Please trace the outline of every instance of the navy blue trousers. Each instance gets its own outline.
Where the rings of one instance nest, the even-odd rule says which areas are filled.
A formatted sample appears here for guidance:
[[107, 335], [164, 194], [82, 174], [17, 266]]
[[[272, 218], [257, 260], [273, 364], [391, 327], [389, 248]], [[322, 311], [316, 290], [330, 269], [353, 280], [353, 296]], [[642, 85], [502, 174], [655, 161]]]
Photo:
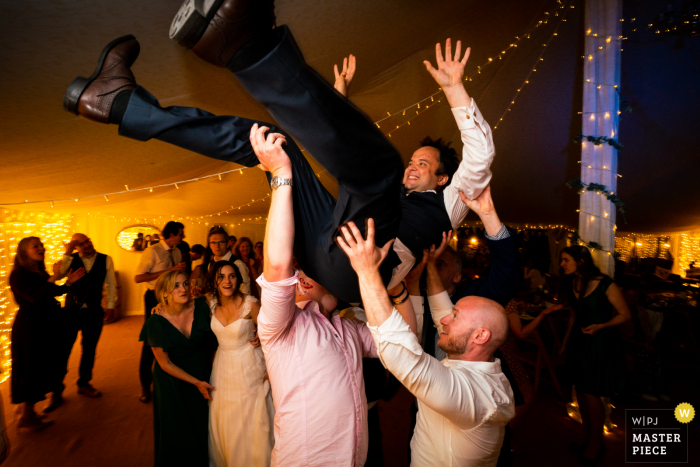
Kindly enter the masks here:
[[[336, 297], [347, 302], [360, 302], [357, 278], [346, 256], [333, 240], [340, 225], [353, 220], [364, 233], [366, 218], [374, 218], [376, 227], [376, 243], [381, 246], [396, 236], [401, 218], [401, 188], [403, 165], [400, 155], [363, 113], [306, 64], [288, 29], [282, 26], [280, 43], [256, 64], [234, 75], [252, 96], [263, 105], [285, 131], [267, 123], [234, 116], [217, 116], [200, 109], [174, 106], [162, 108], [154, 97], [140, 86], [133, 92], [119, 130], [119, 134], [141, 141], [157, 139], [211, 158], [237, 163], [249, 167], [255, 167], [259, 162], [249, 142], [250, 129], [254, 123], [270, 127], [271, 131], [293, 136], [339, 183], [339, 195], [336, 201], [321, 184], [294, 140], [287, 138], [288, 144], [285, 149], [292, 162], [294, 183], [293, 194], [295, 221], [295, 257], [306, 274], [324, 286]], [[382, 277], [387, 284], [393, 268], [399, 261], [393, 250], [381, 268]]]

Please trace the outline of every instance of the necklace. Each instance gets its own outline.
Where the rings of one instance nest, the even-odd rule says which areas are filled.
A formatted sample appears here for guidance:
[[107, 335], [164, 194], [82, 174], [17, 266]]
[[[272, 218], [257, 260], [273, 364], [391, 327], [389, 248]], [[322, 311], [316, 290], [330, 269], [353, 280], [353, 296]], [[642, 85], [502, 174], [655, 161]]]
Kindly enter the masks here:
[[[185, 324], [180, 325], [175, 321], [174, 316], [164, 310], [160, 309], [160, 315], [164, 317], [166, 319], [181, 333], [186, 337], [189, 338], [189, 335], [184, 331], [182, 326]], [[184, 314], [186, 312], [184, 312], [180, 314]], [[187, 319], [186, 317], [185, 320]]]

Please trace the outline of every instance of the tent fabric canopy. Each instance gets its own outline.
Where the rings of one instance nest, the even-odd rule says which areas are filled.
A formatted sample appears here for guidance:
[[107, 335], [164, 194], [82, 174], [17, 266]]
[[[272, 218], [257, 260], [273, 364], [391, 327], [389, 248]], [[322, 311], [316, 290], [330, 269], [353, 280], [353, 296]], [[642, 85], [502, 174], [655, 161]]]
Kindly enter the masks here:
[[[289, 25], [308, 63], [330, 81], [334, 64], [352, 52], [358, 58], [358, 69], [349, 97], [374, 121], [406, 108], [406, 115], [399, 114], [379, 124], [407, 161], [425, 135], [445, 138], [460, 150], [459, 134], [446, 101], [438, 97], [418, 116], [414, 104], [439, 90], [421, 62], [434, 59], [434, 46], [449, 37], [473, 48], [466, 72], [472, 74], [491, 57], [494, 61], [465, 84], [493, 129], [497, 154], [493, 166], [492, 190], [501, 217], [505, 222], [578, 225], [578, 195], [564, 187], [566, 181], [579, 175], [580, 147], [572, 139], [581, 132], [582, 61], [584, 28], [582, 0], [575, 0], [556, 36], [551, 36], [561, 16], [545, 15], [559, 6], [556, 0], [482, 2], [458, 0], [431, 2], [394, 0], [381, 2], [361, 1], [277, 0], [277, 23]], [[3, 169], [0, 173], [0, 206], [39, 200], [68, 199], [172, 183], [238, 168], [235, 164], [212, 160], [157, 141], [142, 143], [117, 136], [117, 126], [98, 125], [65, 112], [60, 105], [63, 92], [76, 75], [89, 76], [103, 46], [119, 35], [132, 34], [141, 42], [141, 54], [133, 68], [137, 81], [159, 99], [162, 105], [198, 106], [216, 114], [233, 114], [266, 121], [271, 119], [226, 70], [214, 68], [168, 39], [168, 28], [179, 2], [160, 0], [140, 1], [28, 0], [0, 4], [2, 97], [0, 109]], [[700, 225], [700, 195], [696, 184], [700, 163], [696, 155], [700, 135], [694, 110], [700, 105], [698, 38], [688, 38], [679, 46], [677, 39], [651, 38], [645, 25], [659, 13], [657, 1], [624, 2], [623, 17], [637, 19], [640, 32], [625, 24], [622, 60], [621, 99], [630, 103], [633, 112], [622, 114], [619, 195], [627, 207], [629, 225], [618, 220], [619, 230], [640, 231], [678, 230]], [[11, 206], [16, 209], [139, 217], [165, 216], [192, 217], [225, 211], [269, 194], [264, 174], [254, 169], [181, 185], [103, 197]], [[236, 209], [236, 216], [264, 216], [268, 207], [267, 200]], [[324, 184], [336, 194], [335, 181], [309, 158]], [[509, 45], [533, 27], [531, 37], [503, 53]], [[524, 88], [523, 81], [532, 68], [537, 68]], [[541, 60], [542, 44], [552, 40]]]

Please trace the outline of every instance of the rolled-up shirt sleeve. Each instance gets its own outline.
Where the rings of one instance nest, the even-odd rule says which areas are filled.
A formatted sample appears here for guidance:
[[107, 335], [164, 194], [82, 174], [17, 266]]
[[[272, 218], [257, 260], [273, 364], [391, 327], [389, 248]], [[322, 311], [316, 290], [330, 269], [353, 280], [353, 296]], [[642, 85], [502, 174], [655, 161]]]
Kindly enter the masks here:
[[380, 360], [387, 369], [415, 396], [422, 402], [461, 428], [468, 428], [476, 423], [477, 415], [474, 402], [474, 392], [468, 380], [451, 370], [423, 351], [416, 337], [394, 307], [391, 317], [380, 326], [368, 326], [376, 344]]
[[458, 228], [468, 212], [468, 207], [460, 200], [459, 191], [464, 192], [468, 199], [476, 199], [490, 182], [492, 176], [490, 167], [495, 155], [495, 148], [491, 128], [485, 120], [473, 99], [470, 106], [453, 108], [452, 111], [461, 134], [461, 140], [463, 144], [462, 160], [449, 185], [444, 190], [445, 205], [454, 229]]
[[293, 276], [283, 280], [271, 283], [266, 280], [264, 275], [260, 275], [257, 281], [262, 290], [261, 297], [261, 307], [258, 319], [258, 335], [263, 343], [273, 342], [284, 333], [288, 330], [292, 323], [296, 312], [295, 299], [296, 284], [298, 283], [298, 270]]
[[446, 290], [442, 292], [428, 297], [428, 301], [431, 312], [432, 319], [436, 328], [440, 334], [442, 331], [442, 326], [440, 322], [442, 318], [451, 313], [453, 306], [452, 300], [451, 300]]

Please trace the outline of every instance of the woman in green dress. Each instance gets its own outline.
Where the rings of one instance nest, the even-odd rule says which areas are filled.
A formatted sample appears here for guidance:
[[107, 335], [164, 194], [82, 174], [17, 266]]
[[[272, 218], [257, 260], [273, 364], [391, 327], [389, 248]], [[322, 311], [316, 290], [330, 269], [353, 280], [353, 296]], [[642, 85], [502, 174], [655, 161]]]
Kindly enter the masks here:
[[156, 361], [153, 375], [154, 391], [154, 420], [155, 466], [171, 467], [186, 466], [191, 467], [208, 466], [208, 424], [210, 392], [216, 389], [208, 383], [212, 369], [212, 358], [217, 346], [217, 340], [210, 326], [210, 311], [205, 298], [191, 299], [187, 276], [182, 271], [167, 271], [157, 280], [155, 292], [160, 304], [144, 325], [140, 337], [153, 351]]
[[625, 374], [624, 349], [618, 326], [630, 320], [631, 315], [620, 288], [594, 264], [590, 251], [581, 245], [564, 248], [561, 254], [562, 282], [562, 296], [574, 311], [576, 316], [575, 322], [570, 322], [565, 343], [568, 337], [567, 362], [575, 389], [582, 421], [582, 443], [572, 443], [570, 449], [578, 454], [577, 461], [583, 465], [594, 465], [604, 452], [602, 441], [605, 415], [601, 397], [609, 397], [621, 390]]

